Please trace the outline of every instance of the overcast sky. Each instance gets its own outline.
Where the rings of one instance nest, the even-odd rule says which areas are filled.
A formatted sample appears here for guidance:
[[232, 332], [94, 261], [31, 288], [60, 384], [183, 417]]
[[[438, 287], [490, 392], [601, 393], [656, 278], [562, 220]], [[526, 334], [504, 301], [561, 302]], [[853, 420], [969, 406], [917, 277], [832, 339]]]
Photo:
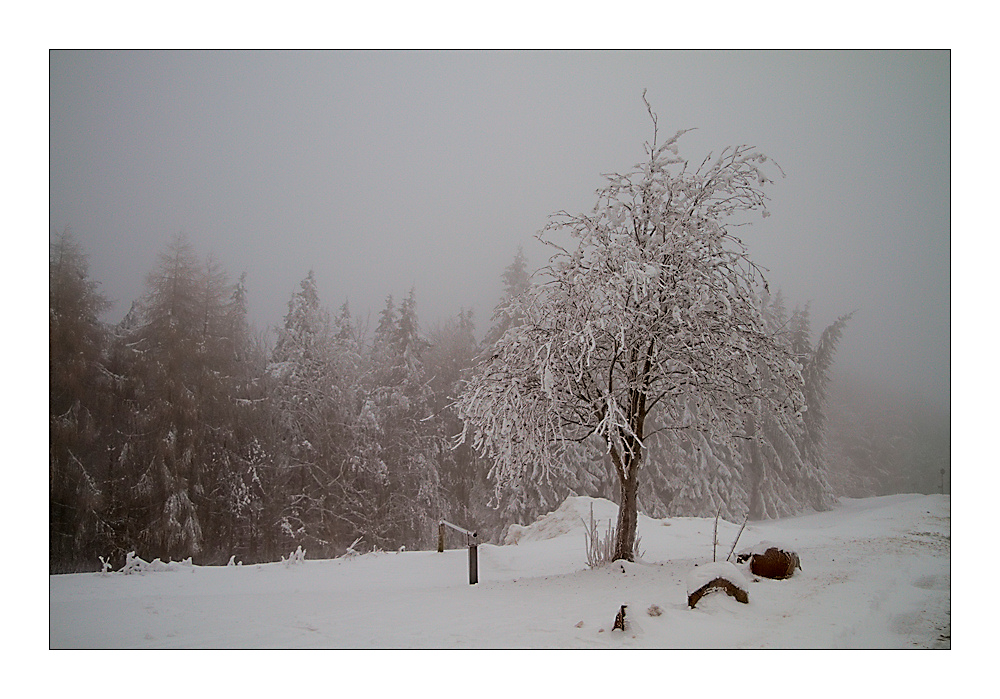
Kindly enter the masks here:
[[323, 303], [333, 311], [348, 299], [355, 317], [376, 316], [389, 293], [399, 300], [413, 286], [423, 329], [472, 306], [482, 334], [501, 291], [500, 276], [522, 244], [533, 268], [544, 262], [544, 249], [532, 238], [555, 210], [589, 210], [604, 172], [626, 169], [640, 160], [653, 131], [640, 95], [645, 88], [663, 133], [696, 126], [681, 142], [681, 152], [694, 161], [729, 144], [749, 143], [778, 161], [786, 174], [771, 190], [771, 217], [739, 230], [754, 259], [769, 269], [770, 282], [784, 291], [790, 306], [811, 301], [815, 331], [857, 308], [837, 356], [841, 367], [898, 386], [912, 386], [946, 405], [949, 396], [950, 64], [949, 52], [257, 52], [55, 52], [50, 53], [50, 230], [70, 227], [90, 255], [91, 275], [116, 303], [108, 318], [116, 321], [143, 292], [144, 278], [171, 237], [183, 231], [201, 256], [212, 254], [234, 278], [247, 271], [252, 318], [259, 327], [280, 325], [290, 297], [308, 271], [314, 269]]

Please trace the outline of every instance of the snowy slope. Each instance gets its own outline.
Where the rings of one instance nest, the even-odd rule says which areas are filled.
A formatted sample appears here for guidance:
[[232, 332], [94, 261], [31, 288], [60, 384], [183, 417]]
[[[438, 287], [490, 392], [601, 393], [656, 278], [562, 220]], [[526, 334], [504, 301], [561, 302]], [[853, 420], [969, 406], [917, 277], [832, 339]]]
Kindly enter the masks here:
[[[225, 567], [178, 566], [168, 571], [128, 575], [81, 574], [50, 576], [50, 646], [54, 648], [708, 648], [950, 648], [950, 497], [902, 495], [860, 500], [843, 500], [834, 511], [746, 525], [737, 550], [772, 541], [799, 552], [803, 568], [787, 581], [756, 580], [744, 569], [750, 592], [750, 604], [741, 604], [720, 592], [704, 597], [695, 610], [687, 607], [687, 579], [696, 566], [712, 562], [712, 518], [639, 519], [642, 559], [590, 571], [586, 564], [584, 525], [592, 503], [600, 532], [617, 507], [604, 499], [572, 498], [533, 525], [509, 532], [506, 546], [479, 546], [479, 585], [468, 585], [468, 551], [379, 553], [340, 559]], [[720, 521], [718, 557], [724, 560], [740, 526]], [[625, 634], [611, 631], [616, 611], [627, 603], [630, 627]], [[663, 610], [658, 617], [645, 613], [654, 604]]]

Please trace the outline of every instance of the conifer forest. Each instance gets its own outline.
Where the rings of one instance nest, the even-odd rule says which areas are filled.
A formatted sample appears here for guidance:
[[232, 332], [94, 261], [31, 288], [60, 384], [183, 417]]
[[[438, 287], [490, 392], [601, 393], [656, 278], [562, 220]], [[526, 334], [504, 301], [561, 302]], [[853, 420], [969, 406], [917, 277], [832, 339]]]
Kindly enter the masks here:
[[[118, 566], [132, 550], [145, 557], [223, 565], [233, 556], [247, 563], [275, 561], [300, 546], [312, 557], [335, 557], [351, 546], [358, 550], [430, 549], [436, 545], [437, 523], [443, 518], [477, 530], [481, 540], [499, 542], [509, 524], [527, 524], [575, 494], [617, 498], [618, 484], [606, 450], [599, 441], [582, 439], [564, 451], [542, 474], [526, 472], [498, 481], [494, 459], [467, 439], [455, 402], [499, 340], [520, 321], [512, 302], [534, 286], [528, 260], [520, 251], [502, 275], [503, 294], [493, 318], [479, 319], [469, 309], [429, 327], [421, 325], [415, 288], [400, 299], [388, 295], [379, 313], [354, 316], [348, 302], [331, 304], [319, 296], [313, 272], [306, 270], [274, 332], [261, 331], [248, 321], [246, 274], [235, 276], [179, 234], [165, 246], [146, 277], [144, 293], [116, 323], [102, 320], [110, 304], [89, 272], [88, 254], [69, 229], [51, 234], [49, 270], [49, 393], [50, 573], [98, 570], [102, 557]], [[716, 443], [700, 432], [649, 443], [637, 496], [640, 510], [652, 517], [721, 515], [733, 521], [779, 517], [808, 509], [824, 510], [840, 495], [859, 497], [900, 492], [940, 492], [939, 466], [948, 459], [947, 425], [901, 402], [887, 406], [848, 381], [830, 382], [839, 339], [851, 330], [851, 310], [824, 327], [812, 326], [809, 305], [795, 306], [778, 291], [756, 299], [767, 328], [800, 365], [805, 412], [797, 430], [767, 423], [742, 447]]]

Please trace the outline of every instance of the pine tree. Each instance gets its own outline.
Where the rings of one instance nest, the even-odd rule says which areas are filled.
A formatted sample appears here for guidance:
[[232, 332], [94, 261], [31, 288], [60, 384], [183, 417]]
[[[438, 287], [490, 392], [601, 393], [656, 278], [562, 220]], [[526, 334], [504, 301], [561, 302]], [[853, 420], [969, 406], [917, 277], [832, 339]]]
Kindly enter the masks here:
[[484, 343], [488, 347], [492, 347], [507, 330], [520, 323], [520, 313], [512, 303], [531, 289], [532, 285], [527, 263], [527, 259], [523, 252], [523, 248], [519, 247], [513, 262], [506, 268], [502, 276], [503, 284], [503, 298], [493, 314], [494, 324], [487, 333]]
[[836, 345], [851, 314], [843, 316], [822, 332], [820, 343], [814, 348], [811, 341], [810, 306], [794, 310], [786, 325], [783, 298], [779, 292], [771, 305], [768, 327], [777, 337], [784, 338], [792, 355], [802, 367], [804, 407], [802, 424], [789, 425], [765, 418], [747, 429], [754, 437], [744, 451], [750, 495], [749, 513], [752, 518], [775, 517], [791, 514], [806, 507], [822, 510], [832, 506], [832, 489], [829, 483], [823, 431], [826, 396], [825, 391]]

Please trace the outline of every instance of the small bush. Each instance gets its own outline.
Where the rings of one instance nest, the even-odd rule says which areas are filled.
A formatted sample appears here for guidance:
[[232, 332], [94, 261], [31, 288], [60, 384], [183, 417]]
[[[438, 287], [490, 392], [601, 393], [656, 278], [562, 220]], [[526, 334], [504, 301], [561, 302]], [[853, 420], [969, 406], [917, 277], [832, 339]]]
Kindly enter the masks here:
[[[591, 505], [589, 526], [585, 530], [585, 538], [587, 554], [587, 560], [589, 567], [594, 568], [600, 567], [612, 562], [616, 538], [616, 528], [613, 522], [609, 520], [604, 538], [599, 534], [593, 514], [593, 506]], [[633, 546], [633, 558], [641, 557], [640, 547], [641, 537], [636, 536]]]
[[287, 559], [283, 556], [281, 557], [281, 561], [286, 568], [290, 565], [304, 563], [306, 551], [299, 545], [294, 553], [293, 551]]

